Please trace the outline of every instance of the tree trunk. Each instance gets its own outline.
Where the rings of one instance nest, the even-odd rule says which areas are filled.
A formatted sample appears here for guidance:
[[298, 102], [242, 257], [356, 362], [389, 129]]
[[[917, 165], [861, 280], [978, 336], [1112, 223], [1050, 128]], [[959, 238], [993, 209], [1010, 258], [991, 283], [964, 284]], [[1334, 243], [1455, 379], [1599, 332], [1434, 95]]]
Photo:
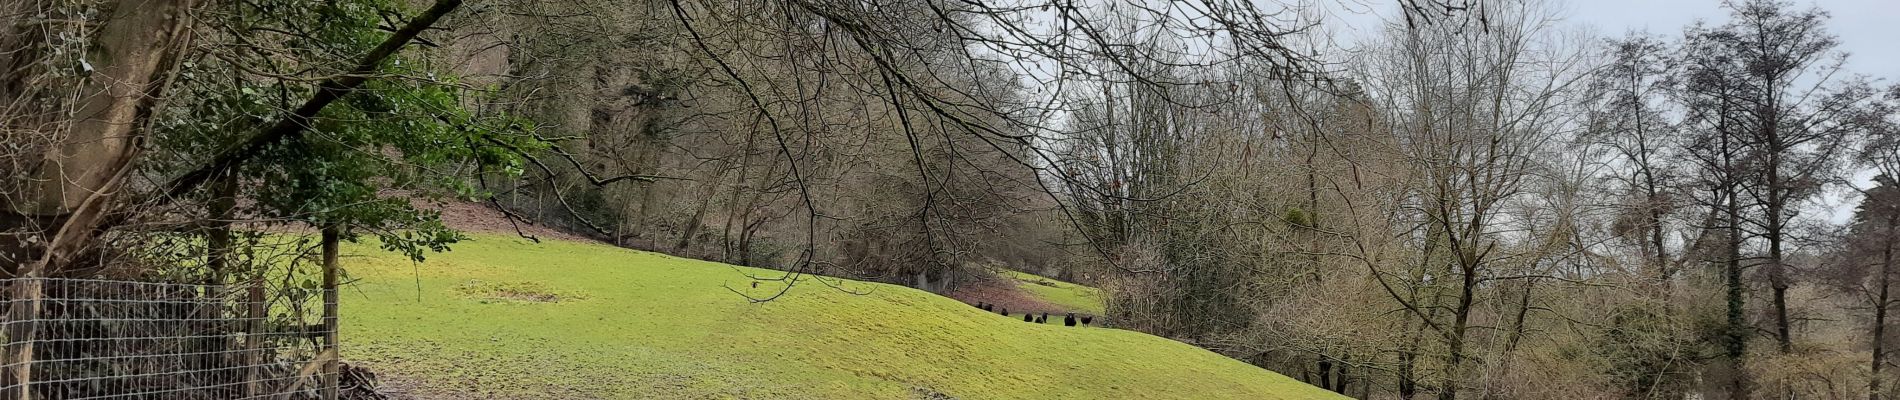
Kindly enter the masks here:
[[[232, 173], [227, 173], [213, 181], [211, 197], [207, 203], [208, 226], [205, 232], [206, 248], [206, 270], [202, 281], [205, 299], [221, 306], [215, 307], [201, 307], [199, 318], [205, 321], [221, 321], [225, 314], [225, 292], [222, 287], [226, 282], [225, 275], [229, 270], [234, 245], [231, 226], [234, 215], [237, 177]], [[220, 372], [220, 378], [242, 375], [231, 370], [228, 343], [222, 336], [232, 328], [228, 323], [214, 323], [215, 332], [198, 340], [196, 352], [201, 353], [200, 363]]]
[[1786, 299], [1786, 293], [1790, 286], [1783, 248], [1784, 237], [1784, 224], [1782, 215], [1785, 208], [1777, 165], [1779, 156], [1778, 151], [1771, 151], [1768, 169], [1768, 180], [1765, 184], [1769, 193], [1765, 208], [1767, 225], [1763, 235], [1769, 244], [1769, 256], [1770, 278], [1777, 336], [1778, 351], [1785, 354], [1792, 351], [1791, 332]]
[[[54, 117], [8, 119], [4, 130], [48, 135], [54, 139], [51, 148], [40, 154], [37, 166], [26, 171], [21, 192], [0, 198], [0, 231], [30, 233], [0, 238], [0, 268], [20, 279], [10, 286], [6, 350], [5, 399], [30, 399], [35, 337], [44, 277], [52, 276], [92, 241], [95, 227], [104, 220], [106, 200], [118, 191], [137, 154], [151, 117], [176, 69], [178, 56], [189, 36], [191, 0], [114, 1], [104, 7], [112, 13], [97, 25], [97, 36], [88, 38], [94, 47], [86, 49], [94, 63], [81, 88], [46, 88], [27, 80], [40, 69], [23, 65], [36, 62], [45, 49], [43, 36], [53, 34], [50, 21], [29, 22], [9, 16], [5, 21], [20, 23], [0, 30], [0, 42], [11, 61], [0, 64], [10, 72], [0, 79], [0, 110]], [[37, 103], [41, 97], [26, 94], [39, 89], [88, 94], [70, 106], [78, 108], [72, 113], [41, 113], [47, 105]], [[26, 15], [49, 15], [28, 6], [1, 10]]]
[[1330, 389], [1342, 395], [1347, 395], [1348, 385], [1351, 381], [1350, 376], [1350, 364], [1347, 359], [1336, 365], [1336, 372], [1334, 380], [1334, 384]]
[[1332, 362], [1323, 355], [1319, 355], [1317, 363], [1317, 379], [1312, 383], [1316, 386], [1323, 388], [1330, 388], [1332, 370], [1333, 366]]
[[1875, 311], [1875, 316], [1872, 328], [1872, 352], [1870, 362], [1869, 400], [1878, 400], [1882, 398], [1882, 374], [1885, 355], [1884, 350], [1884, 334], [1890, 294], [1890, 282], [1893, 265], [1893, 251], [1896, 226], [1900, 226], [1900, 216], [1889, 216], [1887, 222], [1887, 234], [1883, 241], [1882, 258]]
[[1746, 323], [1744, 306], [1745, 288], [1742, 278], [1740, 254], [1741, 240], [1738, 194], [1731, 189], [1724, 197], [1724, 203], [1727, 235], [1724, 253], [1724, 269], [1726, 281], [1726, 296], [1727, 310], [1726, 317], [1725, 354], [1732, 364], [1730, 398], [1737, 400], [1749, 399], [1750, 387], [1745, 366], [1746, 341], [1749, 328]]
[[1416, 398], [1417, 390], [1416, 382], [1414, 379], [1414, 371], [1416, 354], [1414, 350], [1409, 349], [1399, 352], [1398, 379], [1398, 390], [1399, 398], [1403, 400], [1411, 400]]
[[1528, 279], [1523, 282], [1519, 300], [1517, 304], [1517, 309], [1512, 318], [1512, 327], [1501, 354], [1506, 368], [1511, 367], [1511, 357], [1526, 336], [1529, 305], [1536, 280]]
[[1465, 332], [1468, 326], [1477, 283], [1476, 268], [1467, 264], [1462, 266], [1462, 282], [1457, 306], [1454, 310], [1454, 322], [1448, 335], [1448, 360], [1444, 368], [1443, 387], [1439, 388], [1439, 400], [1456, 400], [1461, 368], [1464, 357]]
[[268, 269], [260, 266], [251, 271], [247, 288], [245, 318], [247, 322], [245, 339], [246, 357], [246, 382], [245, 392], [249, 398], [264, 394], [266, 389], [263, 382], [263, 368], [266, 355], [263, 349], [266, 345], [262, 337], [266, 327], [266, 318], [265, 273]]
[[1318, 143], [1313, 143], [1305, 159], [1307, 169], [1306, 178], [1308, 208], [1305, 216], [1309, 243], [1309, 261], [1313, 281], [1318, 284], [1322, 279], [1320, 266], [1321, 260], [1321, 236], [1318, 225], [1318, 203], [1319, 191], [1315, 161], [1319, 148]]
[[[144, 128], [175, 68], [175, 62], [188, 33], [190, 0], [120, 1], [104, 6], [113, 12], [93, 40], [96, 47], [85, 50], [98, 55], [90, 58], [98, 63], [85, 80], [85, 88], [51, 88], [91, 94], [77, 102], [76, 119], [47, 121], [24, 118], [8, 121], [20, 125], [5, 128], [51, 135], [59, 140], [41, 156], [37, 167], [26, 172], [34, 175], [22, 192], [0, 199], [8, 212], [26, 216], [63, 217], [80, 207], [81, 203], [106, 188], [124, 166], [130, 163], [145, 135]], [[32, 113], [35, 105], [16, 102], [22, 93], [0, 93], [0, 109]], [[28, 86], [10, 76], [0, 86], [8, 92], [48, 89]], [[38, 60], [33, 48], [7, 56], [29, 62]], [[6, 32], [10, 35], [33, 34], [30, 30]]]
[[1653, 173], [1645, 171], [1648, 211], [1646, 216], [1653, 256], [1661, 293], [1665, 302], [1672, 294], [1672, 279], [1673, 271], [1670, 267], [1671, 259], [1668, 253], [1667, 243], [1665, 235], [1664, 217], [1661, 202], [1661, 195], [1658, 190], [1659, 184], [1654, 181]]
[[675, 252], [683, 253], [687, 251], [699, 229], [703, 226], [703, 220], [711, 205], [718, 185], [718, 177], [716, 176], [711, 183], [707, 184], [705, 189], [701, 192], [700, 197], [701, 202], [692, 215], [687, 221], [684, 229], [673, 247]]

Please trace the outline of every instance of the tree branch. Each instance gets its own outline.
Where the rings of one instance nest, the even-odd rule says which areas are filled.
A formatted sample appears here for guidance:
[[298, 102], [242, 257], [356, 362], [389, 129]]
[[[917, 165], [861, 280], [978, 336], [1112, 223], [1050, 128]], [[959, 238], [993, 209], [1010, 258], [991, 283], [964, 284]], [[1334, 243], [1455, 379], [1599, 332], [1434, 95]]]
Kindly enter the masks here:
[[221, 154], [208, 163], [173, 180], [166, 184], [165, 197], [157, 200], [163, 202], [182, 197], [214, 177], [227, 172], [253, 158], [270, 145], [300, 139], [308, 129], [311, 121], [323, 108], [360, 88], [382, 63], [445, 15], [459, 6], [462, 0], [438, 0], [433, 6], [402, 27], [368, 53], [347, 73], [321, 83], [315, 95], [289, 114], [240, 145]]

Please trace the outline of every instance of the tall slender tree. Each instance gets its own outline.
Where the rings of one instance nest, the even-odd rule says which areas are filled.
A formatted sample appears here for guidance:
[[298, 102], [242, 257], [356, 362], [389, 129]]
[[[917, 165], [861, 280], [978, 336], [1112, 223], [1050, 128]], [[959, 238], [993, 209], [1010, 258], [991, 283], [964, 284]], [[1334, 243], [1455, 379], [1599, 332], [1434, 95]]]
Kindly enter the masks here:
[[1721, 333], [1723, 353], [1728, 369], [1728, 393], [1732, 399], [1747, 399], [1752, 386], [1745, 369], [1746, 346], [1753, 329], [1747, 322], [1745, 303], [1747, 287], [1743, 279], [1742, 245], [1744, 240], [1741, 224], [1742, 206], [1739, 193], [1740, 169], [1740, 102], [1736, 100], [1744, 86], [1734, 74], [1733, 58], [1725, 53], [1719, 42], [1708, 39], [1708, 30], [1696, 25], [1685, 35], [1683, 55], [1672, 69], [1672, 96], [1684, 109], [1683, 128], [1688, 139], [1682, 155], [1694, 165], [1699, 204], [1709, 212], [1699, 228], [1700, 233], [1692, 246], [1704, 261], [1718, 270], [1723, 282], [1724, 316]]
[[1660, 293], [1667, 296], [1676, 267], [1672, 254], [1667, 219], [1679, 206], [1675, 197], [1681, 171], [1670, 161], [1679, 145], [1674, 124], [1667, 119], [1667, 103], [1662, 103], [1671, 45], [1650, 37], [1633, 35], [1609, 43], [1609, 61], [1592, 74], [1589, 89], [1593, 105], [1589, 112], [1584, 139], [1591, 143], [1599, 143], [1610, 149], [1612, 158], [1608, 162], [1613, 173], [1610, 178], [1628, 203], [1615, 222], [1614, 229], [1619, 236], [1636, 244], [1639, 261], [1652, 276]]
[[1900, 265], [1895, 265], [1895, 253], [1900, 250], [1900, 182], [1896, 182], [1895, 175], [1883, 174], [1875, 177], [1873, 187], [1862, 192], [1863, 198], [1849, 227], [1844, 254], [1834, 263], [1837, 270], [1832, 277], [1838, 281], [1838, 285], [1859, 297], [1871, 311], [1869, 321], [1869, 372], [1868, 391], [1870, 400], [1880, 400], [1886, 392], [1886, 365], [1890, 356], [1887, 346], [1888, 327], [1894, 299], [1895, 273], [1900, 272]]
[[1788, 264], [1794, 221], [1805, 203], [1820, 193], [1823, 184], [1837, 175], [1851, 138], [1862, 133], [1881, 118], [1881, 106], [1872, 101], [1880, 95], [1867, 78], [1846, 74], [1841, 70], [1845, 56], [1836, 49], [1840, 42], [1824, 28], [1829, 14], [1817, 9], [1797, 10], [1789, 3], [1776, 0], [1754, 0], [1727, 4], [1731, 11], [1731, 22], [1698, 35], [1723, 57], [1729, 59], [1726, 72], [1737, 79], [1734, 100], [1737, 144], [1741, 146], [1741, 194], [1751, 211], [1744, 220], [1750, 234], [1764, 241], [1765, 253], [1761, 262], [1769, 282], [1778, 350], [1792, 352], [1793, 332], [1787, 296], [1796, 268]]

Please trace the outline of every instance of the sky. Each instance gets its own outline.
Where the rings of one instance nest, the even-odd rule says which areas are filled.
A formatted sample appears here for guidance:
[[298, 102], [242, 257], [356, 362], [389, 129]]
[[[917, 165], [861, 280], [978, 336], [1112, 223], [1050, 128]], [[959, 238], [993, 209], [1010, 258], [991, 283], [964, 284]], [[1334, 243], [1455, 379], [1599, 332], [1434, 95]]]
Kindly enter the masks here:
[[[1900, 77], [1900, 45], [1894, 41], [1900, 40], [1900, 0], [1798, 0], [1793, 3], [1802, 8], [1817, 7], [1830, 13], [1828, 27], [1841, 41], [1841, 48], [1849, 53], [1847, 69], [1892, 80]], [[1597, 26], [1599, 34], [1618, 35], [1630, 31], [1646, 31], [1657, 35], [1678, 35], [1682, 28], [1702, 19], [1714, 24], [1726, 20], [1727, 11], [1720, 8], [1722, 2], [1718, 0], [1600, 0], [1596, 1], [1573, 1], [1565, 5], [1568, 19]]]
[[[1830, 13], [1829, 28], [1842, 42], [1841, 49], [1850, 53], [1847, 69], [1890, 80], [1900, 79], [1900, 36], [1900, 0], [1793, 0], [1797, 8], [1818, 7]], [[1568, 22], [1585, 26], [1598, 36], [1615, 37], [1630, 32], [1644, 32], [1665, 37], [1679, 36], [1684, 28], [1700, 20], [1715, 24], [1725, 22], [1728, 12], [1721, 8], [1722, 0], [1552, 0], [1560, 16]], [[1379, 21], [1386, 16], [1395, 17], [1397, 0], [1313, 0], [1328, 10], [1324, 19], [1341, 43], [1350, 43], [1350, 38], [1378, 33]]]

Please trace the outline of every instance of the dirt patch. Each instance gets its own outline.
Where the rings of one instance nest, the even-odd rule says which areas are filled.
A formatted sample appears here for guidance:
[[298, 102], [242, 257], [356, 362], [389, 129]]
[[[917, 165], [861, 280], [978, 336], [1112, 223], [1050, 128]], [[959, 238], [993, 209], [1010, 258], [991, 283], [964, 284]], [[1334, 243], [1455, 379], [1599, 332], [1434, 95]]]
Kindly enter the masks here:
[[539, 396], [507, 395], [479, 392], [455, 387], [459, 385], [446, 385], [390, 374], [385, 374], [377, 391], [390, 400], [462, 400], [473, 399], [508, 400], [578, 399], [599, 398], [571, 389], [551, 386], [542, 388], [543, 394]]
[[1052, 281], [1038, 277], [1031, 280], [1022, 281], [1042, 286], [1051, 287], [1059, 287], [1056, 283]]
[[939, 392], [933, 389], [925, 387], [914, 387], [911, 388], [911, 394], [910, 398], [916, 400], [957, 400], [957, 398], [944, 393]]
[[508, 283], [488, 282], [477, 280], [471, 280], [455, 287], [454, 291], [463, 296], [484, 301], [546, 303], [554, 303], [578, 300], [585, 297], [575, 292], [555, 290], [537, 282], [516, 282]]
[[543, 225], [512, 219], [488, 203], [451, 201], [440, 204], [416, 203], [417, 208], [441, 212], [441, 219], [447, 226], [464, 231], [528, 236], [540, 239], [552, 239], [588, 242], [599, 242], [599, 240]]
[[1020, 315], [1025, 312], [1042, 313], [1060, 313], [1067, 312], [1062, 308], [1042, 301], [1017, 287], [1012, 279], [997, 277], [989, 277], [969, 282], [949, 292], [946, 296], [973, 305], [979, 303], [995, 304], [999, 311], [1006, 308], [1013, 315]]

